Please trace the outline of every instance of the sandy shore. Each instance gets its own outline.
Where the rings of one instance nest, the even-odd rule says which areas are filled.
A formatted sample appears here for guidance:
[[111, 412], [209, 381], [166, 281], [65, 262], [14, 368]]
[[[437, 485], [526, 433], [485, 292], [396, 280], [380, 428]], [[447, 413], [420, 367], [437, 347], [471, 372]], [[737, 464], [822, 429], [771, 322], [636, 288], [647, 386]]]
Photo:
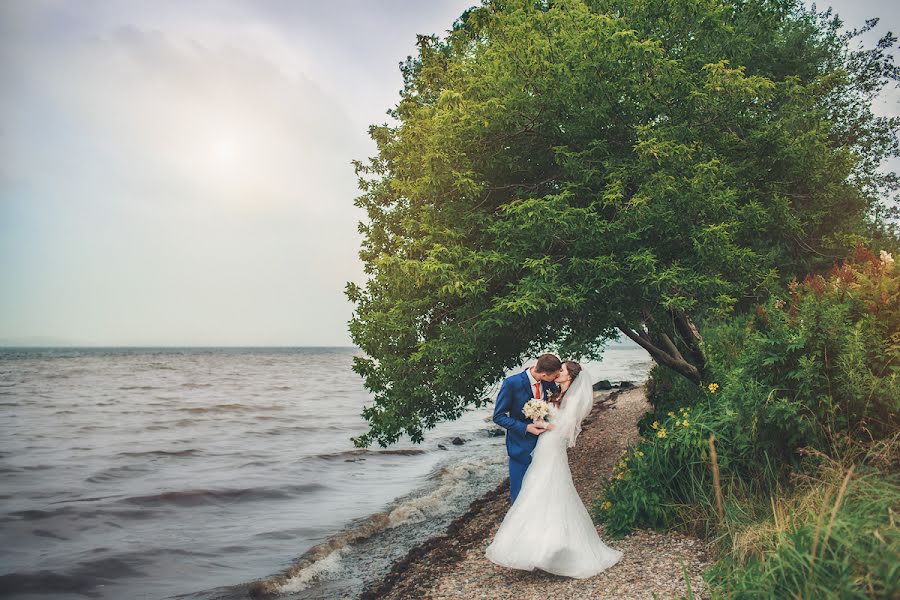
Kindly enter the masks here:
[[[394, 600], [459, 598], [560, 599], [606, 598], [615, 599], [677, 598], [687, 593], [681, 565], [687, 569], [694, 597], [705, 598], [705, 587], [700, 574], [708, 563], [706, 545], [700, 540], [682, 535], [640, 531], [619, 540], [605, 537], [603, 526], [596, 527], [599, 534], [611, 547], [624, 551], [623, 559], [608, 570], [589, 579], [575, 580], [538, 571], [530, 572], [499, 567], [485, 557], [484, 552], [497, 530], [508, 507], [508, 480], [500, 486], [472, 503], [468, 511], [453, 522], [445, 533], [412, 550], [404, 559], [395, 563], [387, 576], [360, 595], [363, 600]], [[575, 486], [588, 509], [600, 491], [602, 479], [608, 477], [622, 450], [637, 440], [636, 422], [649, 407], [643, 385], [618, 391], [596, 393], [594, 409], [585, 420], [576, 448], [569, 449], [569, 460]]]

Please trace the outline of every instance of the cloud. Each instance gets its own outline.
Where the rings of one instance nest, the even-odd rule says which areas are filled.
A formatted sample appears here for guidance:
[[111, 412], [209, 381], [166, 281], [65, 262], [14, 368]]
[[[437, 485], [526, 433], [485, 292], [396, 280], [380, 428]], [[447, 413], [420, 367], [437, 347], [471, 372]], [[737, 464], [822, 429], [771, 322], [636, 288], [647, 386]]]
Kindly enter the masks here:
[[366, 155], [369, 141], [355, 127], [342, 103], [301, 72], [287, 69], [265, 36], [220, 35], [201, 40], [184, 28], [159, 29], [131, 24], [71, 30], [72, 23], [52, 12], [53, 20], [22, 10], [12, 35], [2, 42], [6, 58], [0, 67], [0, 83], [7, 91], [0, 100], [0, 139], [3, 161], [0, 173], [0, 278], [7, 283], [0, 292], [0, 331], [9, 336], [54, 335], [105, 343], [250, 344], [347, 344], [346, 325], [351, 307], [342, 294], [344, 282], [359, 276], [357, 223], [362, 213], [351, 205], [357, 190], [350, 159]]
[[218, 202], [251, 208], [298, 203], [313, 211], [319, 207], [323, 193], [337, 181], [351, 176], [347, 151], [354, 146], [354, 135], [342, 106], [300, 73], [288, 74], [266, 58], [233, 46], [210, 47], [195, 41], [176, 42], [163, 33], [128, 25], [66, 48], [65, 56], [44, 57], [22, 67], [32, 74], [29, 88], [21, 90], [20, 106], [32, 106], [28, 95], [39, 101], [42, 115], [53, 114], [53, 122], [38, 123], [26, 116], [10, 125], [13, 145], [28, 149], [10, 168], [9, 177], [35, 180], [50, 167], [87, 167], [69, 161], [86, 150], [105, 181], [150, 189], [163, 188], [180, 196], [176, 202]]

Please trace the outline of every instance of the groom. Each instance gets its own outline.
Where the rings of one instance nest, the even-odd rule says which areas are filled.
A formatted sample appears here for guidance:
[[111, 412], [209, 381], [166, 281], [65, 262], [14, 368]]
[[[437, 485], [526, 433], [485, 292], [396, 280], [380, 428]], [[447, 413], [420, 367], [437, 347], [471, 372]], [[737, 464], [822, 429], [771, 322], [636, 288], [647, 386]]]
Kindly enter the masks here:
[[522, 409], [527, 402], [535, 397], [545, 401], [550, 392], [558, 391], [558, 387], [554, 382], [562, 367], [560, 359], [552, 354], [542, 354], [535, 365], [518, 374], [505, 378], [498, 394], [493, 415], [493, 422], [507, 430], [506, 443], [509, 461], [510, 499], [514, 502], [520, 490], [525, 473], [532, 459], [531, 455], [536, 445], [538, 436], [546, 430], [533, 422], [523, 414]]

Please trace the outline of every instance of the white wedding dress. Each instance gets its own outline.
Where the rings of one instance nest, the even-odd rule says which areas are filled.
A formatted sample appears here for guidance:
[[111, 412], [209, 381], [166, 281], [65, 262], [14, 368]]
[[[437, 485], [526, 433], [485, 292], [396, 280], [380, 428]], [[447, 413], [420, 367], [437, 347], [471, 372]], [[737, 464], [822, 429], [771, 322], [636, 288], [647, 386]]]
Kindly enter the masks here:
[[582, 421], [593, 405], [593, 391], [589, 374], [583, 370], [565, 393], [559, 410], [551, 404], [548, 420], [556, 428], [540, 434], [518, 496], [506, 515], [492, 542], [486, 550], [486, 557], [500, 566], [531, 571], [536, 568], [554, 574], [576, 578], [587, 578], [606, 570], [622, 559], [622, 552], [609, 547], [600, 539], [593, 522], [573, 485], [566, 448], [573, 447]]

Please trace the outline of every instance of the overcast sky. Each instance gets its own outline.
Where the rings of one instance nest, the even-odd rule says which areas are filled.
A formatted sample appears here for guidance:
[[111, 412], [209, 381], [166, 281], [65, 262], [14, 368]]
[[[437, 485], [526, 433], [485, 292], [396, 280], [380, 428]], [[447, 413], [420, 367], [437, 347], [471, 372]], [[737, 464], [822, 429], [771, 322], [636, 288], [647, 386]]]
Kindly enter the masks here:
[[[364, 215], [351, 204], [358, 193], [351, 161], [372, 155], [375, 146], [367, 136], [367, 125], [390, 120], [385, 111], [397, 103], [402, 82], [397, 63], [415, 52], [416, 33], [443, 33], [473, 0], [270, 0], [75, 1], [1, 0], [0, 5], [0, 344], [152, 345], [350, 345], [347, 324], [352, 308], [342, 292], [347, 281], [363, 282], [357, 223]], [[898, 10], [891, 2], [842, 0], [831, 3], [849, 26], [860, 26], [867, 17], [882, 16], [877, 32], [900, 30]], [[879, 113], [897, 113], [897, 94], [879, 100]]]

